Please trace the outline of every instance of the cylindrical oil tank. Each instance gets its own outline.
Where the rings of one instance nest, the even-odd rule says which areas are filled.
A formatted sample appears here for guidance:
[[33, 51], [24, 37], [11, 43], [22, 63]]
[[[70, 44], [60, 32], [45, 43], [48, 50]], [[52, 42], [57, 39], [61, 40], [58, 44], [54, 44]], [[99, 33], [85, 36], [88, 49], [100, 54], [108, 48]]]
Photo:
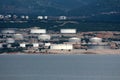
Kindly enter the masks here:
[[44, 40], [42, 41], [49, 40], [51, 39], [51, 36], [47, 34], [41, 34], [43, 35], [39, 35], [38, 38], [40, 40]]
[[43, 17], [44, 16], [38, 16], [37, 19], [41, 19], [42, 21]]
[[11, 44], [7, 44], [7, 48], [11, 48], [13, 46]]
[[57, 50], [63, 50], [61, 49], [66, 50], [72, 50], [73, 49], [73, 45], [71, 44], [52, 44], [50, 47], [50, 49]]
[[7, 30], [2, 30], [2, 33], [5, 34], [14, 34], [15, 32], [15, 30], [9, 29], [5, 29]]
[[48, 19], [48, 16], [44, 16], [44, 19]]
[[81, 39], [76, 37], [72, 37], [74, 38], [69, 38], [69, 42], [81, 42]]
[[23, 40], [23, 35], [21, 34], [14, 34], [14, 38], [18, 40]]
[[16, 41], [12, 38], [7, 38], [6, 41], [6, 43], [14, 43]]
[[32, 29], [31, 28], [30, 33], [35, 34], [45, 34], [46, 33], [46, 29]]
[[76, 29], [61, 29], [60, 32], [65, 34], [66, 33], [76, 33]]
[[94, 37], [89, 40], [93, 43], [101, 43], [102, 42], [102, 38]]

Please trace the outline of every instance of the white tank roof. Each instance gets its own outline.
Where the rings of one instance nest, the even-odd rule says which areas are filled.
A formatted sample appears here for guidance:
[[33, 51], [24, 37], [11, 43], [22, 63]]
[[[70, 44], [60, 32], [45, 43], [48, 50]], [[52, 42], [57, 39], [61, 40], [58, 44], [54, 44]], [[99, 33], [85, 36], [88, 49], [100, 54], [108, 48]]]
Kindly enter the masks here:
[[82, 40], [80, 38], [74, 37], [72, 38], [71, 39], [70, 37], [69, 42], [80, 42]]
[[16, 41], [12, 38], [7, 38], [6, 41], [8, 43], [14, 43]]
[[47, 34], [42, 34], [44, 35], [39, 35], [38, 38], [40, 40], [50, 40], [51, 38], [51, 36]]
[[5, 29], [7, 30], [2, 30], [2, 33], [5, 34], [10, 33], [11, 34], [15, 33], [15, 30], [9, 30]]
[[26, 19], [29, 19], [29, 16], [26, 16]]
[[7, 47], [10, 48], [13, 46], [11, 44], [7, 44]]
[[24, 19], [25, 17], [26, 16], [22, 15], [21, 18]]
[[50, 47], [50, 49], [61, 50], [62, 49], [66, 50], [73, 49], [73, 45], [71, 44], [52, 44]]
[[63, 33], [76, 33], [76, 29], [61, 29], [60, 32]]
[[21, 34], [14, 34], [14, 38], [17, 39], [23, 39], [23, 35]]
[[44, 19], [48, 19], [48, 16], [44, 16]]
[[98, 43], [102, 42], [102, 38], [94, 37], [89, 40], [93, 43]]
[[32, 29], [31, 28], [30, 33], [36, 34], [35, 33], [39, 34], [44, 33], [46, 33], [46, 29]]

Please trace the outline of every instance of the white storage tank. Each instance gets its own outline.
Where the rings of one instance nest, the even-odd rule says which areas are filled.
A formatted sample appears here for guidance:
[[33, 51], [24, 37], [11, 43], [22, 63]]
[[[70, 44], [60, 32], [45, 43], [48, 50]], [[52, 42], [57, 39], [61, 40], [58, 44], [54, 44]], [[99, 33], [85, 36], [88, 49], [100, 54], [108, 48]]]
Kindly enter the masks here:
[[61, 29], [60, 32], [63, 33], [76, 33], [76, 29]]
[[38, 16], [37, 19], [41, 19], [42, 21], [43, 17], [44, 16]]
[[20, 43], [20, 47], [25, 48], [26, 46], [26, 44], [24, 43]]
[[11, 48], [13, 46], [11, 44], [7, 44], [7, 48]]
[[81, 39], [76, 37], [72, 37], [74, 38], [70, 38], [69, 41], [70, 42], [81, 42]]
[[73, 45], [71, 44], [52, 44], [50, 47], [50, 49], [57, 50], [63, 50], [61, 49], [66, 50], [72, 50], [73, 49]]
[[5, 29], [7, 30], [2, 30], [2, 33], [5, 34], [14, 34], [15, 32], [15, 30], [9, 29]]
[[65, 16], [61, 16], [60, 15], [59, 20], [66, 20], [68, 18]]
[[38, 38], [40, 40], [50, 40], [51, 38], [51, 36], [47, 34], [42, 34], [44, 35], [39, 35]]
[[35, 34], [42, 34], [46, 33], [46, 29], [32, 29], [31, 28], [30, 33]]
[[33, 43], [33, 47], [36, 48], [40, 47], [39, 46], [39, 43]]
[[27, 19], [29, 19], [29, 16], [24, 17]]
[[23, 40], [24, 38], [22, 34], [14, 34], [14, 38], [18, 40]]
[[44, 16], [44, 19], [48, 19], [48, 16]]
[[25, 17], [26, 16], [22, 15], [21, 18], [24, 19]]
[[6, 41], [6, 43], [14, 43], [16, 41], [12, 38], [7, 38]]
[[102, 42], [102, 38], [94, 37], [89, 40], [93, 43], [101, 43]]

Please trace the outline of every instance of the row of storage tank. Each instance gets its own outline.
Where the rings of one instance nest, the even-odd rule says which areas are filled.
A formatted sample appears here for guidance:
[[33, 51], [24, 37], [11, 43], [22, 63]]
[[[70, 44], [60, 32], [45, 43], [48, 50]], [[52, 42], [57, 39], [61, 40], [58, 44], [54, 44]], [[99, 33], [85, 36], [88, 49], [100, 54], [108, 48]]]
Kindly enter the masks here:
[[[6, 42], [9, 43], [14, 43], [16, 39], [17, 40], [24, 40], [24, 36], [21, 34], [13, 34], [15, 35], [11, 36], [13, 38], [6, 38]], [[51, 36], [47, 34], [40, 34], [42, 35], [38, 35], [37, 38], [38, 40], [47, 41], [45, 40], [50, 40], [51, 38]]]
[[[30, 32], [32, 34], [43, 34], [47, 33], [46, 29], [31, 29]], [[76, 29], [62, 29], [61, 28], [60, 33], [76, 33], [77, 32]], [[17, 32], [13, 29], [6, 29], [1, 31], [3, 34], [9, 34], [7, 33], [12, 34], [13, 34]]]
[[[23, 34], [16, 34], [15, 30], [3, 30], [2, 33], [4, 34], [8, 34], [8, 33], [13, 35], [13, 37], [12, 38], [8, 38], [7, 37], [6, 42], [10, 48], [10, 44], [15, 43], [15, 40], [24, 40], [24, 38]], [[38, 40], [47, 41], [51, 40], [52, 36], [48, 34], [46, 34], [46, 29], [31, 29], [30, 32], [32, 34], [40, 34], [36, 36], [38, 37], [37, 38]], [[73, 49], [73, 44], [67, 43], [69, 44], [55, 44], [47, 43], [43, 46], [50, 46], [50, 49]], [[94, 37], [93, 37], [89, 39], [90, 43], [95, 44], [93, 43], [97, 44], [102, 42], [102, 38]], [[67, 37], [68, 41], [69, 42], [74, 43], [79, 42], [77, 43], [81, 43], [81, 38], [76, 37], [72, 37], [68, 39]], [[61, 29], [61, 31], [59, 32], [66, 34], [71, 33], [69, 34], [73, 33], [76, 33], [76, 29]], [[34, 43], [33, 42], [32, 47], [38, 47], [41, 45], [38, 43]], [[25, 46], [29, 44], [24, 43], [20, 43], [19, 46], [22, 47], [27, 47]], [[0, 47], [4, 46], [2, 45], [4, 44], [0, 44]]]
[[[25, 37], [21, 34], [15, 34], [14, 33], [13, 38], [8, 38], [6, 39], [6, 43], [14, 43], [16, 39], [17, 40], [23, 40], [24, 38]], [[51, 35], [45, 34], [41, 34], [43, 35], [39, 35], [38, 34], [37, 39], [43, 41], [47, 41], [51, 40]], [[101, 43], [102, 42], [102, 38], [94, 37], [93, 37], [88, 40], [92, 43]], [[81, 38], [73, 37], [71, 38], [69, 38], [68, 41], [71, 42], [81, 42]]]

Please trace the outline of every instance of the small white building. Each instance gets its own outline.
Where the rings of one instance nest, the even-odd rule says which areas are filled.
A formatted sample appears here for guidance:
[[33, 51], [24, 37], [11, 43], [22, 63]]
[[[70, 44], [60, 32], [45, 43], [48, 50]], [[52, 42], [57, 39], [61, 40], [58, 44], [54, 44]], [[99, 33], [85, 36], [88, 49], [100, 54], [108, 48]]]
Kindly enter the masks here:
[[36, 48], [40, 47], [39, 46], [39, 43], [33, 43], [33, 47]]
[[50, 49], [55, 50], [63, 50], [61, 49], [66, 50], [72, 50], [73, 49], [73, 45], [71, 44], [52, 44], [50, 47]]
[[26, 44], [24, 43], [20, 43], [20, 47], [25, 48], [26, 46]]
[[61, 28], [60, 33], [67, 34], [75, 33], [74, 34], [77, 32], [76, 29], [62, 29]]
[[45, 46], [48, 47], [52, 44], [50, 43], [45, 43]]
[[32, 34], [45, 34], [46, 33], [46, 29], [31, 29], [30, 32]]

